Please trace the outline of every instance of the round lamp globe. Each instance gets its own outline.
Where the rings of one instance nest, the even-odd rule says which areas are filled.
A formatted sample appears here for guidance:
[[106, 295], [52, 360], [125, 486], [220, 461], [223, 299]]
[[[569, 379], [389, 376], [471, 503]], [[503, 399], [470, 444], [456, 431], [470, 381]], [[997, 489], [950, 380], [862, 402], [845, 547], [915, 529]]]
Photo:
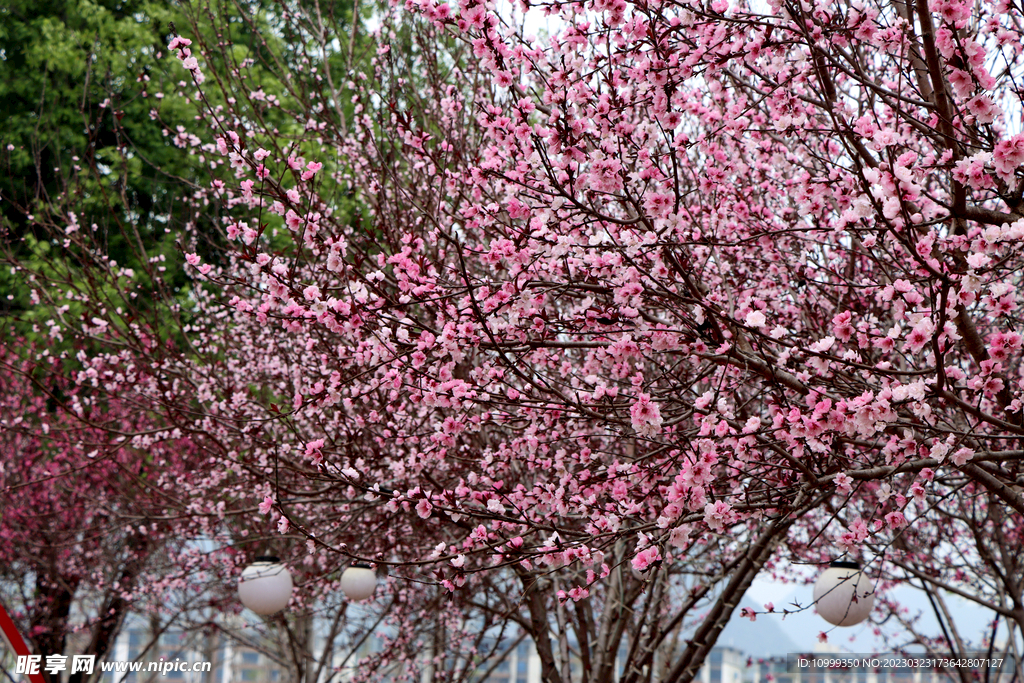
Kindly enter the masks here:
[[290, 600], [293, 588], [292, 578], [290, 573], [277, 557], [269, 556], [261, 556], [244, 569], [240, 578], [238, 588], [239, 599], [245, 607], [260, 615], [268, 615], [273, 614], [285, 608]]
[[374, 595], [377, 583], [376, 574], [369, 566], [356, 564], [346, 568], [341, 577], [341, 590], [350, 601], [362, 601]]
[[821, 575], [814, 586], [813, 597], [819, 615], [828, 622], [836, 626], [847, 627], [863, 622], [870, 614], [874, 600], [874, 585], [856, 562], [842, 561], [833, 561]]

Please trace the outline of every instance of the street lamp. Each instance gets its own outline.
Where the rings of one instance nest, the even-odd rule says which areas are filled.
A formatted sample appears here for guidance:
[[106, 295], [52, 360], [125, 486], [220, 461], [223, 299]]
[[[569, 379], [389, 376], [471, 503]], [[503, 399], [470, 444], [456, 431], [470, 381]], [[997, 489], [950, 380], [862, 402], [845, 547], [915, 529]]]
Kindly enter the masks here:
[[814, 587], [813, 596], [819, 615], [833, 625], [845, 627], [857, 624], [865, 620], [872, 610], [874, 599], [874, 585], [857, 562], [836, 560], [830, 563], [828, 568], [821, 574]]
[[238, 587], [239, 599], [245, 607], [260, 615], [269, 615], [284, 609], [289, 602], [293, 588], [291, 574], [276, 556], [257, 556], [255, 561], [243, 570]]
[[375, 571], [365, 564], [354, 564], [344, 570], [341, 579], [341, 590], [350, 601], [359, 601], [369, 598], [375, 591], [377, 581]]

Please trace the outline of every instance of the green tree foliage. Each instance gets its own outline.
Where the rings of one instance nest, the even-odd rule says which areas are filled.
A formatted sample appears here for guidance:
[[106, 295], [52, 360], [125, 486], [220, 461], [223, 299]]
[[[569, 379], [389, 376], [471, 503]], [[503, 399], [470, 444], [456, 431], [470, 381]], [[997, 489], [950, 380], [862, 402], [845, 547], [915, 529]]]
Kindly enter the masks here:
[[[350, 1], [299, 4], [251, 2], [160, 3], [147, 0], [15, 0], [0, 6], [0, 121], [4, 122], [0, 162], [0, 244], [8, 257], [40, 276], [35, 280], [5, 268], [0, 274], [0, 316], [18, 322], [18, 335], [37, 340], [42, 320], [32, 309], [40, 289], [71, 287], [91, 299], [107, 300], [109, 308], [152, 309], [158, 300], [187, 301], [187, 284], [180, 266], [179, 242], [186, 242], [214, 263], [222, 247], [221, 198], [195, 193], [232, 170], [212, 167], [204, 153], [220, 130], [273, 127], [301, 141], [304, 129], [295, 116], [321, 88], [336, 88], [309, 68], [321, 59], [350, 63], [357, 45], [367, 41], [350, 30], [354, 8]], [[166, 48], [176, 32], [196, 38], [207, 47], [201, 57], [212, 78], [202, 99], [195, 99], [195, 85]], [[89, 281], [112, 261], [134, 273], [134, 301], [117, 301], [117, 284]], [[343, 116], [352, 106], [340, 100], [344, 86], [339, 84], [335, 111], [323, 114]], [[310, 19], [301, 26], [283, 19], [296, 12]], [[232, 118], [221, 115], [229, 101]], [[297, 142], [292, 152], [303, 155], [302, 145]], [[309, 78], [283, 78], [293, 72]]]
[[[174, 7], [145, 0], [42, 0], [12, 0], [0, 8], [0, 118], [4, 123], [0, 193], [0, 213], [4, 246], [12, 257], [30, 262], [54, 256], [44, 244], [53, 237], [47, 228], [65, 229], [76, 222], [89, 232], [101, 254], [122, 264], [138, 265], [143, 257], [174, 254], [168, 235], [173, 218], [181, 215], [181, 187], [197, 178], [197, 164], [174, 147], [167, 121], [188, 121], [188, 108], [173, 98], [164, 101], [160, 95], [167, 78], [161, 58], [171, 25], [181, 14]], [[31, 291], [5, 272], [0, 280], [8, 313], [20, 314]], [[68, 252], [65, 268], [81, 265], [80, 255]]]
[[[40, 202], [59, 202], [62, 194], [84, 177], [95, 175], [93, 182], [77, 188], [76, 207], [83, 221], [99, 217], [126, 198], [135, 224], [147, 227], [155, 214], [164, 212], [162, 201], [174, 176], [188, 173], [187, 161], [166, 139], [163, 122], [152, 119], [150, 111], [168, 107], [159, 100], [164, 68], [160, 60], [172, 22], [180, 16], [175, 8], [145, 0], [43, 0], [14, 0], [0, 7], [0, 60], [0, 118], [4, 119], [5, 172], [0, 178], [0, 187], [6, 199], [3, 215], [24, 233], [31, 221], [13, 209], [12, 201], [30, 210], [41, 209]], [[169, 120], [186, 121], [187, 111], [178, 103]]]

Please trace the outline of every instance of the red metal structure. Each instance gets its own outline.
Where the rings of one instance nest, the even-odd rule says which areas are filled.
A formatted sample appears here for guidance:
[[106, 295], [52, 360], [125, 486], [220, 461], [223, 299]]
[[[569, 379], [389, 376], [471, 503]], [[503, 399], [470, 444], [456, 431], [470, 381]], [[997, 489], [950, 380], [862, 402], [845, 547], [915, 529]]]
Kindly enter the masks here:
[[[32, 653], [10, 617], [3, 604], [0, 604], [0, 629], [7, 644], [16, 656], [30, 656]], [[27, 675], [31, 683], [46, 683], [45, 679], [40, 671], [36, 673]]]

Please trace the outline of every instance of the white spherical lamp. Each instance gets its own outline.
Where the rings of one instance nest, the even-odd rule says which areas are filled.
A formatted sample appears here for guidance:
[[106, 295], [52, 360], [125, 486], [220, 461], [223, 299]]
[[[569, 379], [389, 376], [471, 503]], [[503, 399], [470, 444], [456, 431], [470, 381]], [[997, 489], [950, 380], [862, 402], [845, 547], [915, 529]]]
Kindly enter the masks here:
[[376, 573], [369, 566], [362, 564], [355, 564], [345, 569], [341, 577], [341, 590], [350, 601], [360, 601], [371, 597], [375, 591], [377, 582]]
[[874, 600], [874, 585], [857, 562], [845, 561], [833, 561], [821, 575], [815, 585], [813, 592], [814, 601], [819, 615], [828, 622], [836, 626], [849, 627], [864, 621], [869, 615], [872, 609]]
[[239, 599], [245, 607], [260, 615], [269, 615], [284, 609], [289, 602], [293, 588], [291, 574], [276, 556], [258, 556], [255, 561], [244, 569], [240, 578], [238, 588]]

